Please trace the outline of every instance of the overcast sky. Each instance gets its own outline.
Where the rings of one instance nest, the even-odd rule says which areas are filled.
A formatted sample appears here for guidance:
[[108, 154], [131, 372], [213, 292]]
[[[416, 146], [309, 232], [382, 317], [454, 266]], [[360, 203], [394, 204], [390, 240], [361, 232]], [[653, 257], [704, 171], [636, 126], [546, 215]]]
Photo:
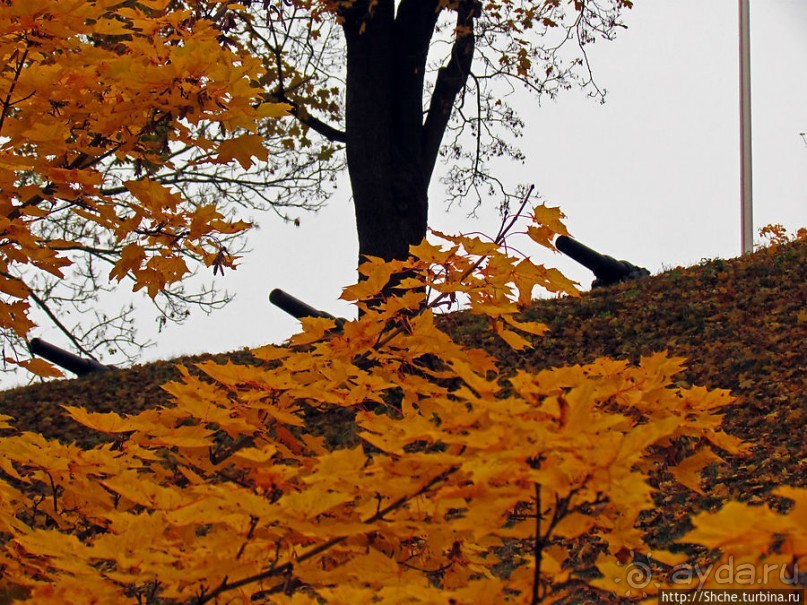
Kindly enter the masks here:
[[[563, 93], [556, 101], [535, 102], [522, 113], [528, 126], [523, 148], [528, 157], [524, 166], [514, 166], [504, 177], [509, 183], [533, 182], [543, 200], [564, 210], [571, 234], [596, 250], [656, 271], [717, 257], [730, 258], [740, 254], [738, 0], [637, 0], [625, 19], [628, 26], [613, 43], [598, 42], [589, 52], [598, 83], [609, 91], [603, 106], [576, 92]], [[221, 287], [237, 293], [234, 302], [209, 317], [199, 314], [180, 326], [171, 326], [156, 335], [156, 324], [145, 314], [143, 331], [153, 333], [158, 345], [143, 352], [142, 361], [205, 351], [220, 352], [285, 340], [299, 325], [268, 302], [268, 291], [278, 286], [322, 309], [337, 314], [350, 315], [351, 309], [337, 300], [342, 287], [354, 281], [357, 246], [349, 189], [345, 184], [321, 213], [301, 215], [301, 227], [284, 224], [273, 216], [256, 217], [261, 228], [250, 235], [251, 252], [236, 270], [218, 278]], [[768, 223], [781, 223], [791, 230], [807, 225], [807, 144], [800, 134], [807, 131], [807, 80], [804, 76], [807, 53], [807, 2], [803, 0], [751, 0], [754, 215], [755, 230]], [[496, 198], [471, 221], [463, 208], [444, 209], [441, 186], [436, 181], [431, 190], [431, 225], [439, 230], [497, 232]], [[593, 276], [561, 256], [535, 249], [534, 260], [558, 267], [587, 289]], [[37, 334], [64, 347], [63, 337], [53, 331]]]

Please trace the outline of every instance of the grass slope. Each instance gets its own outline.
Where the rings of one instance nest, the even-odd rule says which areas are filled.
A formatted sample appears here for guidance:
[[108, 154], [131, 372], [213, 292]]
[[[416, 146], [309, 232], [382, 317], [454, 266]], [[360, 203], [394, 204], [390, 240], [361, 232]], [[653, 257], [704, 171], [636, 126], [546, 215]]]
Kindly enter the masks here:
[[[589, 362], [602, 355], [637, 360], [643, 355], [662, 350], [688, 359], [689, 369], [679, 378], [686, 383], [729, 389], [738, 399], [723, 421], [727, 431], [755, 444], [751, 455], [743, 458], [726, 457], [727, 463], [708, 471], [706, 495], [699, 495], [677, 484], [662, 473], [657, 477], [658, 507], [647, 519], [647, 528], [660, 548], [682, 534], [692, 509], [713, 509], [729, 498], [753, 502], [770, 501], [769, 490], [779, 484], [807, 485], [807, 394], [804, 370], [807, 362], [807, 241], [802, 240], [733, 260], [714, 260], [686, 269], [675, 269], [658, 276], [585, 294], [581, 299], [542, 300], [525, 311], [526, 318], [547, 323], [552, 332], [537, 341], [532, 352], [514, 352], [488, 330], [482, 320], [462, 312], [442, 317], [443, 327], [464, 343], [485, 348], [505, 363], [505, 370], [537, 370], [554, 366]], [[53, 382], [0, 392], [0, 412], [15, 417], [17, 428], [88, 445], [99, 439], [66, 417], [60, 404], [81, 405], [93, 410], [130, 413], [168, 401], [159, 384], [179, 377], [175, 363], [187, 365], [206, 359], [247, 363], [253, 360], [247, 350], [234, 353], [181, 358], [67, 381]]]

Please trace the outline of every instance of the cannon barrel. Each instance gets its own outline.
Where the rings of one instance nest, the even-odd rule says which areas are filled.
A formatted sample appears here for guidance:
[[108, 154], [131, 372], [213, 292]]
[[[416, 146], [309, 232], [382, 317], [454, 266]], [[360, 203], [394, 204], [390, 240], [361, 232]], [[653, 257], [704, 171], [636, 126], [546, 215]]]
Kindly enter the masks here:
[[317, 309], [313, 307], [280, 289], [273, 289], [270, 293], [269, 298], [271, 303], [295, 318], [300, 319], [307, 317], [334, 319], [339, 327], [346, 321], [342, 318], [338, 318], [326, 312]]
[[29, 349], [32, 354], [37, 355], [79, 376], [83, 376], [90, 373], [108, 370], [112, 368], [92, 359], [85, 359], [39, 338], [33, 338], [29, 344]]
[[636, 266], [624, 260], [617, 260], [609, 256], [601, 254], [579, 242], [567, 236], [559, 236], [555, 242], [555, 246], [563, 253], [592, 271], [596, 278], [592, 284], [592, 287], [608, 286], [626, 280], [649, 276], [649, 270]]

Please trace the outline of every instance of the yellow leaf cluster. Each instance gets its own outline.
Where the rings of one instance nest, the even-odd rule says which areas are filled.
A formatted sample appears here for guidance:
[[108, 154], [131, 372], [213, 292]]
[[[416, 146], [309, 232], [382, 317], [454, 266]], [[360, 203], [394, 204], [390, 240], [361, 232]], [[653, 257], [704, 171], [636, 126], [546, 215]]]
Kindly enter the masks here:
[[[741, 453], [742, 447], [720, 431], [721, 412], [732, 402], [726, 392], [675, 386], [683, 361], [658, 352], [635, 365], [601, 358], [592, 364], [502, 376], [497, 358], [459, 344], [439, 329], [432, 310], [446, 291], [469, 295], [479, 313], [532, 337], [542, 329], [515, 319], [514, 281], [523, 274], [544, 275], [537, 267], [518, 273], [500, 250], [459, 236], [447, 250], [428, 243], [414, 249], [411, 261], [387, 266], [374, 259], [361, 270], [367, 279], [348, 293], [369, 297], [361, 317], [340, 327], [325, 319], [306, 320], [303, 333], [285, 346], [266, 346], [254, 352], [262, 365], [202, 363], [165, 386], [174, 404], [129, 416], [65, 408], [71, 417], [111, 440], [91, 450], [47, 440], [33, 433], [0, 437], [0, 527], [6, 544], [0, 559], [6, 580], [20, 587], [35, 603], [100, 602], [198, 603], [243, 601], [305, 603], [453, 603], [557, 601], [584, 581], [601, 590], [619, 589], [611, 579], [632, 552], [648, 552], [639, 518], [654, 506], [649, 476], [681, 439], [695, 444], [693, 454], [671, 471], [687, 487], [700, 490], [699, 470], [720, 460], [711, 447]], [[788, 558], [790, 566], [805, 564], [805, 491], [783, 487], [781, 495], [796, 502], [789, 516], [737, 503], [693, 518], [694, 529], [683, 538], [756, 565]], [[605, 578], [575, 575], [581, 544], [596, 545], [597, 566]], [[387, 279], [403, 274], [401, 297], [386, 294]], [[341, 442], [327, 436], [337, 423]], [[504, 558], [511, 571], [500, 573]]]
[[[109, 240], [124, 247], [109, 276], [115, 280], [132, 277], [135, 289], [145, 289], [151, 296], [189, 273], [183, 257], [191, 253], [210, 265], [217, 261], [216, 234], [231, 234], [249, 227], [243, 222], [226, 220], [212, 205], [192, 203], [177, 190], [148, 176], [162, 166], [169, 166], [172, 152], [181, 147], [205, 151], [201, 161], [220, 163], [235, 160], [248, 167], [253, 158], [268, 159], [256, 130], [258, 122], [285, 114], [287, 106], [260, 102], [261, 89], [257, 84], [265, 75], [259, 59], [219, 43], [220, 30], [194, 10], [171, 7], [166, 1], [112, 2], [105, 0], [27, 1], [0, 3], [0, 281], [0, 328], [24, 337], [31, 328], [26, 301], [30, 294], [27, 284], [40, 270], [62, 278], [70, 263], [69, 250], [82, 250], [87, 244], [79, 236], [57, 239], [40, 224], [52, 214], [71, 214], [108, 232]], [[214, 126], [234, 135], [217, 146], [200, 134]], [[121, 178], [113, 167], [133, 166], [132, 179]], [[53, 371], [36, 363], [28, 365], [33, 372], [48, 375]]]

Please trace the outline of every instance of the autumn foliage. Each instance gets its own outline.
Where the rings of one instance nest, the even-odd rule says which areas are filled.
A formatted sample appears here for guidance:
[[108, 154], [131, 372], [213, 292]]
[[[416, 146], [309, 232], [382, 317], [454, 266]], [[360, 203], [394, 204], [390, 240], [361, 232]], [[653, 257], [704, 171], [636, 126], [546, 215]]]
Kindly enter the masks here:
[[[588, 365], [503, 376], [496, 358], [453, 341], [435, 325], [434, 310], [455, 296], [465, 296], [471, 312], [485, 318], [503, 340], [516, 350], [529, 345], [522, 335], [542, 333], [542, 325], [518, 319], [519, 300], [528, 301], [536, 284], [552, 292], [575, 292], [562, 275], [500, 249], [514, 224], [508, 222], [493, 242], [473, 237], [440, 235], [442, 245], [426, 243], [413, 249], [410, 261], [389, 264], [371, 260], [361, 268], [365, 279], [344, 291], [364, 312], [340, 328], [330, 319], [309, 319], [286, 346], [267, 346], [253, 351], [263, 365], [199, 363], [204, 379], [183, 370], [183, 379], [166, 385], [174, 404], [129, 416], [65, 408], [75, 420], [114, 439], [91, 450], [48, 440], [29, 432], [0, 439], [4, 581], [32, 602], [141, 602], [408, 603], [553, 602], [588, 586], [592, 590], [625, 592], [624, 565], [649, 550], [638, 521], [653, 505], [649, 474], [669, 460], [671, 450], [685, 444], [690, 454], [671, 471], [683, 484], [697, 487], [701, 468], [719, 460], [719, 452], [742, 455], [744, 444], [720, 430], [722, 415], [732, 401], [727, 392], [673, 384], [683, 361], [658, 352], [636, 365], [602, 358]], [[807, 556], [804, 517], [807, 495], [804, 489], [781, 487], [778, 494], [796, 501], [789, 515], [737, 503], [694, 517], [694, 530], [680, 540], [718, 550], [738, 563], [798, 568]], [[553, 234], [564, 231], [557, 209], [537, 207], [526, 233], [530, 240], [550, 247]], [[687, 557], [680, 553], [651, 551], [658, 581], [630, 597], [653, 593]], [[323, 418], [355, 427], [354, 442], [327, 443], [321, 429]], [[404, 275], [398, 296], [378, 301], [392, 273]], [[760, 518], [751, 537], [737, 529]]]
[[[585, 590], [641, 598], [676, 580], [671, 573], [690, 555], [650, 549], [639, 520], [654, 506], [649, 477], [662, 466], [682, 485], [698, 490], [701, 470], [726, 455], [743, 456], [745, 444], [721, 430], [722, 417], [733, 401], [727, 392], [675, 383], [684, 361], [659, 351], [634, 364], [602, 358], [589, 364], [538, 371], [505, 372], [500, 358], [456, 342], [438, 327], [435, 312], [460, 300], [512, 350], [524, 351], [547, 327], [518, 315], [537, 287], [574, 296], [573, 284], [523, 254], [565, 232], [558, 209], [540, 206], [508, 218], [493, 239], [441, 234], [412, 248], [409, 260], [386, 263], [372, 257], [361, 267], [362, 279], [343, 293], [361, 310], [360, 318], [340, 325], [330, 319], [310, 319], [286, 345], [257, 348], [255, 365], [199, 363], [203, 377], [182, 367], [182, 379], [164, 385], [173, 403], [130, 415], [65, 406], [65, 414], [109, 439], [92, 448], [14, 430], [14, 418], [0, 416], [0, 561], [2, 598], [37, 603], [465, 603], [550, 603]], [[257, 120], [283, 113], [287, 106], [259, 102], [260, 63], [220, 43], [212, 23], [190, 11], [166, 11], [166, 0], [0, 2], [0, 103], [0, 235], [0, 328], [24, 338], [30, 328], [28, 275], [39, 271], [61, 276], [79, 239], [38, 231], [39, 220], [51, 213], [68, 213], [106, 230], [125, 246], [111, 273], [153, 294], [187, 273], [186, 252], [216, 266], [228, 263], [215, 239], [246, 225], [229, 221], [213, 206], [190, 203], [169, 187], [148, 179], [150, 167], [169, 162], [172, 145], [210, 150], [205, 161], [247, 164], [266, 153], [254, 129]], [[682, 542], [755, 569], [768, 564], [794, 571], [807, 560], [807, 490], [783, 486], [776, 493], [791, 502], [788, 514], [738, 503], [697, 515]], [[625, 594], [624, 568], [641, 554], [657, 575], [640, 593]], [[134, 166], [119, 195], [101, 192], [115, 162]], [[201, 135], [200, 123], [235, 135], [216, 145]], [[322, 428], [338, 422], [351, 437], [334, 443]], [[514, 242], [517, 220], [529, 219], [524, 241]]]
[[[0, 283], [0, 327], [6, 340], [24, 339], [32, 327], [30, 305], [47, 305], [30, 285], [46, 273], [61, 279], [68, 274], [72, 253], [88, 251], [111, 263], [110, 280], [131, 279], [135, 290], [144, 289], [153, 299], [162, 288], [181, 280], [189, 272], [188, 258], [223, 267], [232, 263], [219, 244], [219, 238], [247, 228], [247, 223], [226, 219], [213, 202], [203, 203], [187, 199], [177, 190], [149, 178], [157, 169], [170, 164], [176, 151], [190, 147], [204, 150], [196, 165], [232, 162], [248, 165], [253, 156], [267, 158], [259, 136], [250, 133], [263, 118], [285, 114], [286, 105], [259, 102], [256, 83], [264, 73], [260, 60], [221, 44], [217, 27], [191, 10], [167, 10], [168, 0], [145, 0], [138, 2], [26, 0], [0, 3]], [[44, 362], [22, 360], [22, 364], [41, 374], [57, 373]], [[231, 135], [218, 144], [204, 137], [205, 129], [216, 128]], [[17, 363], [21, 358], [9, 355], [8, 362]]]

